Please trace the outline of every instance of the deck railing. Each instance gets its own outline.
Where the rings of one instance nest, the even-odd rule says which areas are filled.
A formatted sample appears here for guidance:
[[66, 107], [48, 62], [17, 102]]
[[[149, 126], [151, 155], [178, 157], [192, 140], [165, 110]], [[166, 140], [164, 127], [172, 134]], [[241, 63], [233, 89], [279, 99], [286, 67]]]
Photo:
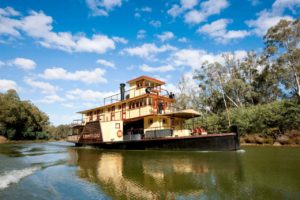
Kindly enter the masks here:
[[[145, 86], [143, 87], [136, 88], [130, 89], [125, 91], [124, 96], [125, 99], [136, 97], [141, 95], [146, 94], [145, 90], [141, 90], [148, 88]], [[118, 93], [104, 98], [104, 105], [107, 105], [121, 101], [121, 93]], [[167, 97], [169, 97], [169, 93], [170, 94], [168, 90], [161, 88], [159, 90], [155, 90], [158, 91], [160, 96]], [[133, 94], [133, 97], [130, 96], [130, 94]]]
[[79, 126], [84, 125], [84, 121], [81, 119], [77, 119], [73, 120], [73, 122], [71, 124], [72, 127], [77, 126]]

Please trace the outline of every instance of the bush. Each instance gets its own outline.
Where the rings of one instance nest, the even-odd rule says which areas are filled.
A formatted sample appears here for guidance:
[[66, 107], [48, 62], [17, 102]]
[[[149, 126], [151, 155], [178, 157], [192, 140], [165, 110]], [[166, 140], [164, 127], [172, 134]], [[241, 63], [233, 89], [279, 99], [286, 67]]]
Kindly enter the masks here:
[[[234, 108], [229, 111], [229, 113], [231, 120], [231, 124], [234, 124], [238, 126], [241, 135], [250, 134], [260, 134], [267, 137], [269, 136], [275, 139], [286, 132], [294, 129], [299, 131], [300, 125], [300, 104], [297, 104], [297, 102], [286, 100], [281, 101], [277, 101], [272, 103], [253, 106], [245, 107]], [[204, 120], [199, 121], [200, 124], [205, 127], [205, 125], [210, 126], [220, 127], [220, 129], [227, 129], [228, 127], [227, 113], [224, 112], [219, 115], [207, 115]], [[251, 140], [249, 137], [247, 140]]]

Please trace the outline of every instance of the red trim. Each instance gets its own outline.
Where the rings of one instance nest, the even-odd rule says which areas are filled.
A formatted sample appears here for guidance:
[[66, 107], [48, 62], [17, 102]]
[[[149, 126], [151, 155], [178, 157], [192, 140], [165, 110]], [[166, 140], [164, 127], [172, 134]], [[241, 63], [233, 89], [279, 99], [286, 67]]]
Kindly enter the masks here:
[[127, 81], [127, 83], [130, 83], [145, 79], [146, 80], [152, 81], [156, 83], [162, 84], [162, 85], [166, 83], [164, 82], [159, 80], [148, 76], [142, 76], [138, 77], [134, 79]]

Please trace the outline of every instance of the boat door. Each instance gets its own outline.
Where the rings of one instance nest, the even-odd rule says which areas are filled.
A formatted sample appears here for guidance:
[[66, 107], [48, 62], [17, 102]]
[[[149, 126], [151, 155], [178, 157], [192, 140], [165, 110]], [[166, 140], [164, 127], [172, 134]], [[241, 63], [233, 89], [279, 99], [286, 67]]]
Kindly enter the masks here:
[[123, 103], [122, 106], [122, 120], [126, 119], [126, 103]]

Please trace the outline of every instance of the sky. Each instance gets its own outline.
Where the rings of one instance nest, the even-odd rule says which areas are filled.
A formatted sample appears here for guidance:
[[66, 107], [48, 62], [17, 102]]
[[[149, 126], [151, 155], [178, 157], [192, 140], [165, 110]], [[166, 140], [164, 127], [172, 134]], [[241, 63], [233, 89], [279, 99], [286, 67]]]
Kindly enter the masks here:
[[30, 100], [49, 116], [51, 121], [54, 125], [71, 123], [73, 119], [81, 118], [76, 112], [90, 108], [103, 105], [103, 98], [118, 93], [120, 84], [139, 76], [146, 75], [165, 81], [167, 89], [174, 92], [178, 90], [177, 84], [181, 76], [185, 77], [191, 88], [198, 86], [192, 78], [195, 70], [200, 69], [203, 62], [222, 62], [222, 54], [231, 53], [238, 59], [243, 59], [248, 51], [263, 51], [263, 36], [269, 28], [282, 19], [293, 20], [299, 16], [300, 6], [300, 0], [174, 0], [170, 1], [162, 0], [12, 0], [0, 0], [0, 92], [4, 92], [9, 89], [15, 89], [22, 100]]

